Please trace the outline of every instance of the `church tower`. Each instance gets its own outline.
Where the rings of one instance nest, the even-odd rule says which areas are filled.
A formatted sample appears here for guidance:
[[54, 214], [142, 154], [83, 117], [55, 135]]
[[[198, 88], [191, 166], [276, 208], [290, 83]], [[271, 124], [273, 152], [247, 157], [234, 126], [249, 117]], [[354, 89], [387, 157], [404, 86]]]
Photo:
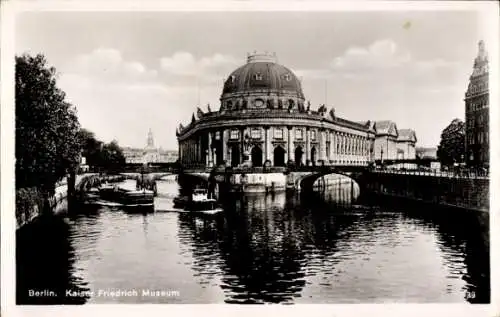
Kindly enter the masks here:
[[478, 54], [474, 61], [473, 70], [465, 96], [466, 143], [465, 145], [466, 161], [469, 166], [482, 167], [487, 167], [489, 164], [489, 95], [488, 78], [489, 74], [488, 63], [488, 55], [485, 49], [484, 41], [480, 41], [478, 45]]
[[149, 149], [154, 149], [154, 141], [153, 134], [150, 128], [148, 133], [147, 140], [147, 146], [145, 146]]

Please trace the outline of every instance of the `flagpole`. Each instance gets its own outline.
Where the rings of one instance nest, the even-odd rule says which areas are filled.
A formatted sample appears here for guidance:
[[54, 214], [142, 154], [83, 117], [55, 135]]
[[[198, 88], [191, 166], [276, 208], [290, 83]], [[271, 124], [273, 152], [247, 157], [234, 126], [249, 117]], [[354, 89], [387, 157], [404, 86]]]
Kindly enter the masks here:
[[324, 99], [325, 106], [326, 106], [328, 102], [327, 100], [328, 96], [327, 93], [327, 79], [325, 79], [324, 83], [324, 87], [325, 101]]
[[200, 106], [200, 80], [198, 75], [197, 80], [197, 106]]

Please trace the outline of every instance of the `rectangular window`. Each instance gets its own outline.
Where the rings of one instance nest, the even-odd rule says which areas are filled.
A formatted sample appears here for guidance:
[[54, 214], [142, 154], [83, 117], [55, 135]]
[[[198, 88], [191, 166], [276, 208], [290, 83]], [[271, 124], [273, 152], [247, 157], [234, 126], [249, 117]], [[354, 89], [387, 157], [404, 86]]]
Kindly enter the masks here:
[[251, 138], [254, 139], [260, 139], [261, 137], [261, 130], [259, 129], [252, 129], [251, 132]]
[[296, 129], [295, 132], [295, 138], [300, 140], [303, 139], [303, 130], [301, 129]]
[[283, 129], [277, 128], [275, 129], [274, 130], [274, 138], [277, 139], [283, 139]]
[[232, 130], [230, 136], [230, 138], [234, 140], [235, 139], [239, 139], [240, 135], [239, 137], [239, 130]]

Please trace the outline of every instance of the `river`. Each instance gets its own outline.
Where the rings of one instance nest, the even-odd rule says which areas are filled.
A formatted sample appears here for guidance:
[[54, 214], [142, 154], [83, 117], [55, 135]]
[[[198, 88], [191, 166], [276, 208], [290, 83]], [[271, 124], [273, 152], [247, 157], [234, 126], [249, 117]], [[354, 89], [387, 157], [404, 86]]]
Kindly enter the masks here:
[[302, 197], [292, 194], [249, 195], [226, 201], [222, 215], [201, 217], [172, 211], [172, 199], [179, 193], [179, 185], [171, 179], [158, 182], [158, 196], [155, 202], [156, 213], [146, 215], [135, 215], [107, 207], [86, 211], [71, 211], [66, 215], [43, 218], [17, 231], [17, 303], [22, 304], [145, 303], [462, 303], [486, 303], [490, 301], [488, 241], [474, 213], [410, 207], [395, 204], [371, 205], [366, 208], [339, 207], [334, 203], [340, 191], [334, 190], [324, 196]]

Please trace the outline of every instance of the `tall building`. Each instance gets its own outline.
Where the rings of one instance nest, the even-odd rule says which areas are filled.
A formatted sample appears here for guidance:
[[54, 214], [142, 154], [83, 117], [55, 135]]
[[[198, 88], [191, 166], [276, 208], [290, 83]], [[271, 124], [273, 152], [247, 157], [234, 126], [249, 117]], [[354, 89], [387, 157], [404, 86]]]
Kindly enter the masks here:
[[468, 88], [465, 94], [466, 144], [465, 150], [466, 156], [466, 161], [469, 166], [482, 167], [487, 167], [489, 164], [489, 95], [488, 78], [489, 74], [488, 63], [488, 55], [485, 49], [484, 41], [480, 41], [478, 45], [478, 54], [474, 61], [473, 71], [470, 77]]
[[288, 164], [303, 165], [367, 165], [377, 157], [378, 153], [374, 153], [375, 140], [384, 139], [385, 143], [381, 141], [376, 143], [385, 146], [384, 158], [397, 159], [398, 149], [406, 154], [405, 158], [415, 157], [414, 150], [416, 139], [413, 131], [406, 131], [400, 136], [395, 125], [388, 122], [378, 124], [370, 121], [354, 122], [338, 116], [333, 108], [328, 110], [326, 105], [322, 105], [316, 110], [312, 110], [303, 93], [300, 80], [290, 69], [278, 63], [275, 54], [255, 54], [248, 55], [246, 63], [231, 73], [225, 82], [220, 100], [220, 110], [203, 112], [199, 107], [193, 115], [191, 121], [187, 126], [179, 125], [177, 132], [179, 147], [179, 160], [185, 166], [211, 166], [223, 164], [233, 166], [261, 166], [266, 164], [273, 166], [284, 166]]

